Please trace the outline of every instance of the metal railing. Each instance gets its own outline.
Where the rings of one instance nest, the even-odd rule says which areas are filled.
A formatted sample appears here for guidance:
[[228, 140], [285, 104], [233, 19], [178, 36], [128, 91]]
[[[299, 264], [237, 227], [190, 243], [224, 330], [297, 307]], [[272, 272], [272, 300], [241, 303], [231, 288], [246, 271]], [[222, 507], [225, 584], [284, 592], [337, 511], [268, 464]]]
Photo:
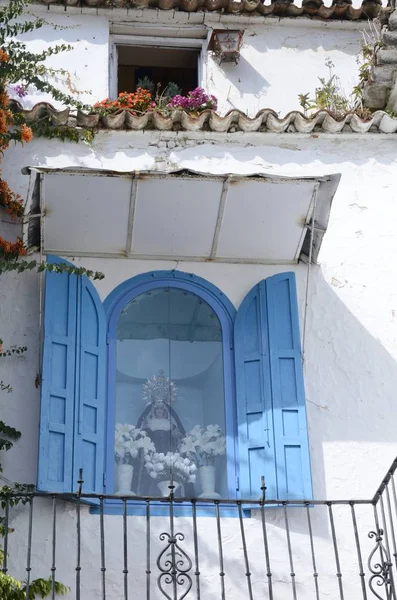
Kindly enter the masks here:
[[[51, 576], [51, 598], [55, 596], [58, 579], [70, 587], [70, 598], [90, 600], [95, 598], [125, 600], [136, 598], [178, 600], [184, 599], [251, 600], [258, 598], [301, 600], [327, 598], [346, 600], [377, 598], [381, 600], [397, 600], [395, 586], [397, 563], [396, 529], [397, 525], [397, 498], [394, 477], [397, 466], [397, 458], [371, 500], [283, 500], [266, 498], [264, 482], [258, 500], [202, 499], [176, 498], [172, 482], [168, 498], [84, 494], [81, 479], [76, 494], [51, 493], [3, 494], [4, 518], [2, 571], [25, 580], [27, 599], [33, 578]], [[113, 507], [118, 503], [119, 517], [108, 514], [109, 501]], [[91, 513], [86, 503], [94, 503], [96, 515]], [[139, 507], [138, 516], [130, 516]], [[213, 518], [201, 518], [201, 512]]]

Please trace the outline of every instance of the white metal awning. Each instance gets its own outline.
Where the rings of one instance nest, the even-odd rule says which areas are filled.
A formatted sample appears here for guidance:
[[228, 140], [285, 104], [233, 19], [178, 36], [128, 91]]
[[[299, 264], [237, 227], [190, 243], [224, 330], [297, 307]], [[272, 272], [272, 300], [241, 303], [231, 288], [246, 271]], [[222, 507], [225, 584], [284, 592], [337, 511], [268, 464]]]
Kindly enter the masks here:
[[[29, 168], [33, 178], [28, 208], [31, 217], [25, 227], [25, 242], [31, 245], [38, 236], [34, 221], [42, 223], [41, 240], [43, 252], [66, 256], [88, 256], [217, 261], [232, 262], [289, 263], [305, 258], [312, 240], [314, 261], [327, 226], [332, 199], [340, 179], [339, 175], [298, 179], [257, 175], [249, 176], [201, 174], [186, 170], [167, 174], [151, 173], [118, 173], [106, 171]], [[312, 239], [308, 228], [313, 220], [315, 225]]]

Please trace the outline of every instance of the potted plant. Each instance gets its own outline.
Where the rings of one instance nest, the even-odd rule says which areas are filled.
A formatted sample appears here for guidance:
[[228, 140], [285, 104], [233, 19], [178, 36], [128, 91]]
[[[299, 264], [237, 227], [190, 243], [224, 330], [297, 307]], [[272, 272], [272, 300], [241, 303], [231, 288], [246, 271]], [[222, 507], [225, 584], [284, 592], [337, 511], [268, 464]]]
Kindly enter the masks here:
[[115, 443], [115, 458], [117, 466], [117, 472], [118, 488], [116, 493], [119, 495], [135, 495], [131, 490], [134, 465], [135, 460], [138, 456], [139, 452], [143, 451], [145, 455], [150, 451], [154, 452], [155, 446], [145, 431], [130, 424], [116, 424]]
[[208, 498], [220, 498], [219, 494], [215, 492], [215, 463], [216, 457], [225, 454], [226, 446], [226, 439], [219, 425], [208, 425], [205, 429], [197, 424], [185, 437], [182, 441], [181, 446], [181, 452], [185, 453], [189, 456], [195, 457], [199, 467], [200, 479], [202, 491], [199, 497]]
[[169, 109], [180, 109], [194, 116], [197, 116], [205, 110], [212, 110], [216, 111], [218, 102], [216, 97], [212, 95], [208, 95], [203, 88], [198, 87], [191, 91], [185, 96], [183, 96], [178, 94], [171, 98], [167, 106]]
[[94, 104], [93, 111], [99, 114], [103, 121], [106, 127], [117, 129], [124, 123], [126, 111], [132, 115], [135, 116], [145, 113], [148, 109], [156, 107], [152, 99], [152, 95], [148, 90], [138, 87], [134, 93], [123, 92], [119, 93], [118, 98], [114, 100], [107, 98]]
[[151, 478], [159, 480], [157, 484], [160, 491], [163, 496], [168, 496], [171, 483], [171, 473], [174, 487], [176, 490], [182, 483], [195, 483], [196, 475], [197, 466], [188, 457], [184, 457], [178, 452], [173, 453], [171, 452], [165, 453], [149, 452], [146, 456], [145, 466]]

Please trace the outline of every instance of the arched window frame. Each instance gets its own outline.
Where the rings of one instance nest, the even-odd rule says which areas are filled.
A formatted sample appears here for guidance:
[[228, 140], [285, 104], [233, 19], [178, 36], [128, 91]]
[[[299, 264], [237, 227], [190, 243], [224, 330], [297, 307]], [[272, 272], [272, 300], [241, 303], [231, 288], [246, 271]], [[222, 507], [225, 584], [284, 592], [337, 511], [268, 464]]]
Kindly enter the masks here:
[[238, 473], [238, 463], [236, 401], [234, 366], [233, 333], [236, 310], [228, 297], [214, 285], [198, 276], [173, 270], [165, 271], [152, 271], [132, 277], [115, 288], [104, 301], [107, 321], [108, 365], [107, 398], [106, 472], [106, 489], [112, 492], [114, 488], [114, 459], [113, 455], [115, 422], [116, 355], [116, 337], [117, 323], [121, 312], [130, 301], [139, 295], [154, 289], [169, 287], [185, 290], [194, 294], [209, 304], [216, 314], [221, 324], [223, 345], [223, 371], [226, 435], [226, 449], [228, 478], [228, 493], [231, 498], [236, 497], [236, 484]]
[[[102, 304], [95, 286], [86, 277], [68, 273], [56, 274], [50, 268], [46, 274], [44, 313], [43, 366], [41, 392], [38, 470], [37, 486], [40, 491], [72, 493], [82, 467], [87, 493], [101, 494], [111, 486], [106, 481], [106, 468], [110, 455], [112, 460], [109, 476], [113, 475], [113, 429], [107, 443], [110, 450], [105, 458], [105, 415], [110, 406], [107, 402], [106, 364], [108, 360], [109, 323], [113, 317], [117, 320], [122, 307], [136, 294], [155, 287], [172, 286], [191, 291], [209, 303], [220, 319], [225, 347], [224, 379], [228, 414], [227, 426], [230, 475], [227, 479], [234, 497], [233, 475], [238, 473], [240, 481], [235, 483], [241, 498], [257, 497], [258, 483], [265, 474], [268, 493], [273, 494], [273, 498], [309, 500], [312, 496], [310, 457], [300, 341], [298, 305], [294, 272], [283, 272], [258, 282], [246, 295], [237, 312], [223, 292], [200, 277], [176, 271], [158, 271], [139, 275], [118, 286]], [[106, 503], [106, 512], [120, 514], [120, 501]], [[63, 258], [48, 255], [48, 263], [69, 264]], [[139, 504], [131, 514], [144, 514], [145, 508]], [[88, 501], [95, 513], [97, 500]], [[270, 430], [274, 432], [274, 444], [270, 438]], [[95, 364], [87, 369], [87, 360]], [[265, 469], [270, 460], [272, 470]], [[245, 369], [252, 371], [247, 379]], [[64, 401], [62, 411], [58, 400]], [[157, 514], [164, 514], [159, 507]]]

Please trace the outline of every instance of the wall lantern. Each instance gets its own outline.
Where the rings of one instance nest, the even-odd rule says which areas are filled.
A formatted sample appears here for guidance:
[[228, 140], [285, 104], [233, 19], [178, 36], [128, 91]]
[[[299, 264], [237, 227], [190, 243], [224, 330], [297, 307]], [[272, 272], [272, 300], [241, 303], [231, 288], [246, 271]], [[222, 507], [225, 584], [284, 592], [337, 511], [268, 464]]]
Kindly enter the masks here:
[[226, 62], [231, 62], [233, 61], [237, 64], [240, 57], [240, 49], [244, 32], [240, 30], [232, 30], [222, 29], [220, 30], [213, 30], [208, 49], [214, 53], [218, 59], [219, 63]]

